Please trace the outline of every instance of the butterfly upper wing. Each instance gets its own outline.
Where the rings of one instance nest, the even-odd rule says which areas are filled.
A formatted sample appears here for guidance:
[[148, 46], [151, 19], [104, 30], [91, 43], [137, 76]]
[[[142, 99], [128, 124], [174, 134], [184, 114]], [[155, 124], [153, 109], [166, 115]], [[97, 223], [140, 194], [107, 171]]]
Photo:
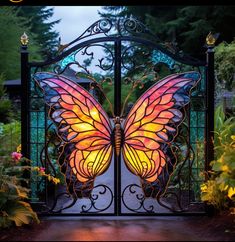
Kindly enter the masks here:
[[175, 157], [170, 148], [170, 144], [177, 134], [177, 128], [183, 119], [183, 113], [179, 110], [189, 102], [189, 95], [191, 88], [195, 86], [200, 77], [200, 75], [196, 72], [187, 72], [189, 73], [175, 74], [167, 77], [156, 83], [141, 96], [132, 108], [127, 117], [124, 124], [124, 135], [123, 154], [124, 160], [127, 166], [132, 173], [140, 177], [144, 183], [163, 183], [156, 185], [162, 187], [166, 185], [169, 179], [169, 173], [172, 173], [175, 162]]
[[[77, 193], [86, 189], [89, 183], [90, 191], [92, 188], [92, 183], [95, 177], [105, 172], [109, 166], [112, 157], [111, 134], [111, 125], [107, 115], [99, 103], [95, 100], [91, 94], [77, 84], [62, 76], [51, 73], [42, 72], [34, 74], [34, 78], [43, 90], [45, 94], [46, 103], [50, 106], [49, 114], [54, 123], [56, 124], [58, 135], [61, 139], [63, 147], [60, 157], [60, 163], [62, 172], [69, 178], [69, 183], [72, 187], [72, 190]], [[76, 181], [71, 181], [72, 177]], [[79, 180], [78, 184], [75, 183]]]

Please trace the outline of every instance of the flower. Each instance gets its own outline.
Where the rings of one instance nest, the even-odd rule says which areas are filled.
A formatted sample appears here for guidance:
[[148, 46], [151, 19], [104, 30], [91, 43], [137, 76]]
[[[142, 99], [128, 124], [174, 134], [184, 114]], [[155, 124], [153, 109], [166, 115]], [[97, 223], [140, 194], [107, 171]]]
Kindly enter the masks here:
[[17, 152], [20, 153], [21, 153], [21, 143], [17, 148]]
[[228, 172], [229, 170], [229, 169], [228, 165], [223, 165], [221, 168], [222, 171], [224, 172]]
[[54, 184], [56, 184], [60, 183], [60, 179], [56, 178], [53, 178], [52, 180]]
[[230, 187], [228, 190], [228, 196], [231, 200], [232, 198], [232, 196], [235, 195], [235, 187]]
[[202, 193], [203, 192], [207, 192], [208, 188], [206, 184], [204, 183], [200, 186], [201, 188]]
[[54, 178], [50, 175], [47, 175], [48, 182], [49, 181], [50, 181]]
[[12, 152], [11, 156], [14, 161], [18, 161], [22, 158], [22, 154], [17, 152]]
[[43, 167], [39, 167], [39, 172], [41, 173], [45, 173], [45, 168]]
[[40, 169], [40, 168], [36, 166], [37, 167], [31, 167], [32, 171], [39, 171]]

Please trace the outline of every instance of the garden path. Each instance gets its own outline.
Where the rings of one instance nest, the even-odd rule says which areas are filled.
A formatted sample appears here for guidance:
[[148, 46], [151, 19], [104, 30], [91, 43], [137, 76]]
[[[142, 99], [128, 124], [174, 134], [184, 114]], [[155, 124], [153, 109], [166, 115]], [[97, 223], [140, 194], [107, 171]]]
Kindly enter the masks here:
[[202, 217], [201, 219], [198, 217], [160, 217], [156, 218], [126, 217], [114, 217], [110, 218], [106, 217], [107, 218], [83, 218], [79, 219], [75, 218], [64, 219], [54, 220], [47, 220], [48, 226], [33, 239], [35, 241], [215, 241], [216, 237], [210, 234], [206, 236], [200, 228], [200, 221], [204, 219], [207, 221], [208, 217]]

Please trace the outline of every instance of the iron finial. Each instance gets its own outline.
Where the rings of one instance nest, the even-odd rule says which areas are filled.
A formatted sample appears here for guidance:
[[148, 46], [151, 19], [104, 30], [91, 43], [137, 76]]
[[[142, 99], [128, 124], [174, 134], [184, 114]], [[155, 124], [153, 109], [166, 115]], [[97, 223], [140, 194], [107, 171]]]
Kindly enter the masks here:
[[206, 40], [206, 45], [209, 47], [214, 47], [215, 43], [219, 36], [219, 33], [212, 34], [211, 32], [207, 35]]
[[21, 43], [23, 46], [27, 46], [27, 45], [29, 41], [29, 39], [26, 33], [24, 31], [24, 33], [21, 37], [20, 39]]

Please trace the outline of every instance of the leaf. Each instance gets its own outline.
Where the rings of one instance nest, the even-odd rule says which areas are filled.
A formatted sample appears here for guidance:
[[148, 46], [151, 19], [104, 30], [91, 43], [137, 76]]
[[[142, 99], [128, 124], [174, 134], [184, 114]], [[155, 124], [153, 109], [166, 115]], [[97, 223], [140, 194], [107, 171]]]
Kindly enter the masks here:
[[12, 222], [11, 220], [10, 220], [6, 217], [0, 216], [0, 228], [6, 228], [11, 226]]
[[36, 213], [33, 211], [29, 203], [27, 203], [22, 201], [18, 201], [14, 203], [10, 203], [10, 205], [7, 211], [6, 211], [8, 214], [8, 219], [14, 222], [15, 222], [16, 226], [21, 226], [24, 224], [28, 224], [34, 221], [38, 223], [39, 223], [39, 220]]

